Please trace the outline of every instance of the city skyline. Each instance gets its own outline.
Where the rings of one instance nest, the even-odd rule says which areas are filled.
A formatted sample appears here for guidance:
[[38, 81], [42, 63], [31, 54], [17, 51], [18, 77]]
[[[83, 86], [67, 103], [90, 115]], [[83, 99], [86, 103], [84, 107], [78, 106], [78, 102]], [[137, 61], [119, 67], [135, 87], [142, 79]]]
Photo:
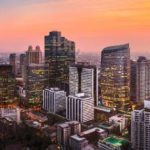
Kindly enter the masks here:
[[76, 42], [77, 48], [75, 49], [80, 49], [81, 52], [93, 52], [98, 53], [105, 47], [109, 45], [113, 45], [125, 43], [130, 43], [131, 52], [131, 56], [144, 55], [150, 55], [147, 51], [150, 47], [148, 39], [150, 38], [148, 34], [150, 30], [149, 18], [150, 12], [150, 2], [146, 0], [120, 1], [107, 0], [95, 1], [97, 0], [89, 1], [83, 0], [82, 2], [78, 0], [74, 1], [70, 0], [33, 0], [29, 1], [19, 0], [12, 0], [11, 2], [7, 0], [2, 0], [0, 3], [0, 8], [1, 10], [0, 17], [2, 21], [0, 31], [1, 32], [0, 39], [0, 51], [10, 52], [14, 51], [17, 52], [25, 51], [28, 45], [40, 45], [41, 49], [44, 50], [44, 35], [48, 33], [46, 32], [55, 30], [62, 31], [63, 35]]

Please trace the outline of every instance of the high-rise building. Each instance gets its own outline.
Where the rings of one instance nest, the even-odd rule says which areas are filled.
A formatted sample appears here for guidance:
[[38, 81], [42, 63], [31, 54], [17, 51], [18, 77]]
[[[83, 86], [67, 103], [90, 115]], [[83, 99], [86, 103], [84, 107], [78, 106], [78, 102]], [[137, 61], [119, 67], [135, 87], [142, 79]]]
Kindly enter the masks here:
[[87, 96], [86, 97], [84, 93], [79, 93], [74, 96], [70, 95], [69, 95], [66, 102], [66, 118], [69, 120], [75, 120], [81, 122], [81, 123], [86, 122], [93, 120], [94, 120], [94, 101], [92, 97]]
[[35, 105], [40, 104], [42, 103], [42, 99], [43, 91], [48, 85], [48, 66], [44, 64], [31, 64], [27, 66], [25, 70], [25, 85], [26, 95], [27, 103], [31, 105]]
[[45, 36], [45, 60], [49, 65], [49, 86], [52, 87], [58, 87], [68, 92], [69, 86], [69, 65], [73, 63], [75, 63], [75, 44], [74, 42], [69, 40], [64, 37], [61, 36], [61, 32], [55, 31], [53, 31], [48, 34], [50, 35]]
[[149, 98], [150, 96], [150, 60], [148, 60], [144, 57], [142, 56], [141, 55], [137, 61], [137, 81], [136, 98], [137, 102], [142, 103], [144, 102], [144, 100]]
[[62, 145], [63, 149], [67, 149], [69, 150], [69, 139], [71, 135], [78, 134], [81, 132], [81, 126], [79, 122], [75, 121], [69, 121], [71, 122], [67, 122], [60, 124], [57, 125], [57, 142], [61, 147]]
[[83, 63], [78, 63], [70, 66], [69, 69], [69, 94], [74, 96], [79, 93], [83, 93], [88, 97], [92, 97], [93, 100], [94, 98], [94, 105], [96, 106], [98, 102], [98, 76], [97, 67], [92, 65], [87, 64], [89, 63], [85, 63], [81, 62]]
[[32, 64], [41, 64], [42, 62], [42, 54], [41, 50], [39, 46], [36, 46], [35, 50], [31, 47], [33, 46], [29, 46], [27, 51], [26, 52], [26, 63], [27, 65]]
[[10, 65], [0, 65], [0, 100], [1, 104], [3, 102], [12, 102], [14, 100], [15, 94], [15, 76], [13, 72], [12, 66]]
[[67, 110], [66, 109], [66, 92], [62, 90], [61, 90], [58, 88], [47, 88], [43, 90], [43, 109], [51, 113], [63, 114], [63, 111]]
[[17, 65], [16, 67], [17, 63], [16, 55], [17, 54], [14, 53], [10, 54], [9, 59], [9, 60], [11, 67], [12, 65], [12, 70], [15, 75], [16, 75], [17, 71]]
[[127, 105], [128, 106], [130, 98], [130, 51], [129, 44], [125, 44], [123, 45], [119, 45], [115, 46], [107, 47], [102, 50], [101, 57], [101, 69], [100, 78], [101, 94], [103, 101], [104, 105], [109, 107], [121, 109], [125, 109]]
[[135, 61], [131, 60], [131, 65], [130, 80], [130, 97], [131, 101], [136, 101], [136, 95], [137, 81], [137, 61]]
[[23, 71], [24, 67], [26, 64], [26, 55], [24, 54], [20, 54], [20, 73], [22, 77], [23, 75]]
[[134, 110], [131, 115], [131, 138], [132, 148], [138, 150], [149, 150], [150, 148], [150, 100], [145, 100], [144, 103], [144, 109], [142, 108]]

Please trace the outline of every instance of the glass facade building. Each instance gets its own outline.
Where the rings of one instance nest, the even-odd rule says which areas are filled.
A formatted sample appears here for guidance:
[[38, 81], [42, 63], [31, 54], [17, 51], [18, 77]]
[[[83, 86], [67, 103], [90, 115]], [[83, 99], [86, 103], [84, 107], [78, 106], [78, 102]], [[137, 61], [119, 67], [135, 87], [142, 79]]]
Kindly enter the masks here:
[[28, 65], [26, 69], [25, 82], [26, 95], [27, 101], [29, 105], [34, 105], [32, 106], [36, 105], [41, 104], [42, 100], [42, 98], [43, 90], [44, 90], [47, 85], [48, 87], [48, 66], [47, 66], [44, 64], [32, 64]]
[[13, 72], [13, 69], [11, 65], [0, 65], [0, 103], [4, 102], [7, 103], [5, 102], [9, 102], [13, 101], [15, 94], [15, 76]]
[[49, 65], [49, 86], [52, 87], [59, 87], [59, 88], [64, 90], [67, 91], [69, 90], [68, 86], [69, 82], [69, 65], [73, 63], [75, 63], [75, 44], [74, 42], [69, 40], [64, 37], [61, 36], [61, 32], [55, 31], [51, 32], [50, 31], [49, 35], [45, 36], [45, 60]]
[[107, 47], [102, 50], [101, 59], [101, 70], [100, 77], [101, 95], [103, 100], [103, 104], [106, 106], [114, 108], [125, 109], [125, 107], [129, 104], [130, 96], [130, 53], [129, 44], [125, 44], [123, 45], [119, 45], [115, 46]]

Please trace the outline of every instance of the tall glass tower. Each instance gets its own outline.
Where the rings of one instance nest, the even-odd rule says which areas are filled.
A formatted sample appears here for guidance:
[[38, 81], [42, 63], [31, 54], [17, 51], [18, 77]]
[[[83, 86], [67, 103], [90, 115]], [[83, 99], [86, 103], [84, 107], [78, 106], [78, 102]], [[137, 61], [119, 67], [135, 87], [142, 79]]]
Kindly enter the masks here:
[[50, 35], [45, 36], [45, 60], [49, 65], [49, 85], [52, 87], [59, 87], [59, 88], [67, 91], [69, 90], [68, 86], [69, 82], [69, 65], [75, 63], [75, 44], [74, 42], [69, 40], [62, 36], [61, 37], [61, 32], [55, 31], [53, 31], [48, 34]]
[[100, 78], [101, 94], [103, 101], [104, 105], [110, 107], [119, 109], [124, 110], [129, 103], [130, 97], [130, 51], [129, 44], [125, 44], [123, 45], [119, 45], [115, 46], [107, 47], [102, 50], [101, 59], [101, 69]]

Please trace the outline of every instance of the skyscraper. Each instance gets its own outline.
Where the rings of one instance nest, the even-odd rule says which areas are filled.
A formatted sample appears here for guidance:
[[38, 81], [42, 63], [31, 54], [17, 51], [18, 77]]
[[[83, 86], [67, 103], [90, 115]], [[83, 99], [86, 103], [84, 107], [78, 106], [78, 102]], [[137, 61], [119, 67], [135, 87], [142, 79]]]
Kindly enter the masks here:
[[15, 76], [13, 72], [12, 66], [10, 65], [0, 65], [0, 102], [12, 102], [14, 100], [15, 94]]
[[23, 75], [23, 70], [26, 63], [26, 55], [24, 54], [20, 54], [20, 74]]
[[73, 63], [75, 63], [75, 44], [74, 42], [69, 40], [64, 37], [61, 36], [61, 32], [55, 31], [53, 31], [48, 34], [50, 35], [45, 36], [45, 60], [49, 65], [49, 81], [50, 87], [58, 87], [61, 89], [68, 91], [69, 77], [69, 65]]
[[27, 65], [32, 64], [41, 64], [42, 62], [42, 54], [41, 50], [39, 46], [36, 46], [35, 50], [31, 47], [33, 46], [29, 46], [27, 51], [26, 52], [26, 63]]
[[137, 63], [137, 81], [136, 85], [137, 83], [136, 96], [137, 102], [142, 103], [144, 102], [144, 100], [149, 98], [150, 96], [150, 60], [147, 60], [146, 57], [141, 56], [141, 57], [138, 58]]
[[42, 103], [42, 97], [43, 91], [48, 85], [48, 66], [44, 64], [31, 64], [27, 66], [25, 72], [25, 84], [26, 94], [27, 104], [32, 105], [30, 106], [39, 105]]
[[16, 55], [17, 54], [14, 53], [10, 54], [9, 59], [9, 60], [11, 67], [12, 65], [12, 70], [15, 75], [16, 75], [17, 71], [17, 64]]
[[145, 100], [144, 103], [144, 109], [142, 108], [137, 109], [132, 112], [131, 117], [131, 138], [132, 148], [138, 150], [149, 150], [150, 148], [150, 100]]
[[71, 95], [75, 95], [79, 93], [84, 93], [86, 96], [91, 97], [94, 99], [94, 105], [96, 106], [98, 102], [98, 76], [97, 67], [88, 63], [82, 62], [75, 64], [70, 66], [69, 69], [69, 94]]
[[102, 95], [104, 105], [110, 107], [114, 108], [114, 107], [122, 109], [126, 109], [124, 108], [128, 105], [130, 98], [130, 51], [129, 44], [125, 44], [123, 45], [119, 45], [115, 46], [107, 47], [102, 50], [101, 59], [101, 68], [100, 79], [101, 93], [101, 97]]
[[136, 101], [136, 95], [137, 81], [137, 61], [135, 61], [131, 60], [131, 65], [130, 80], [130, 97], [131, 101]]

